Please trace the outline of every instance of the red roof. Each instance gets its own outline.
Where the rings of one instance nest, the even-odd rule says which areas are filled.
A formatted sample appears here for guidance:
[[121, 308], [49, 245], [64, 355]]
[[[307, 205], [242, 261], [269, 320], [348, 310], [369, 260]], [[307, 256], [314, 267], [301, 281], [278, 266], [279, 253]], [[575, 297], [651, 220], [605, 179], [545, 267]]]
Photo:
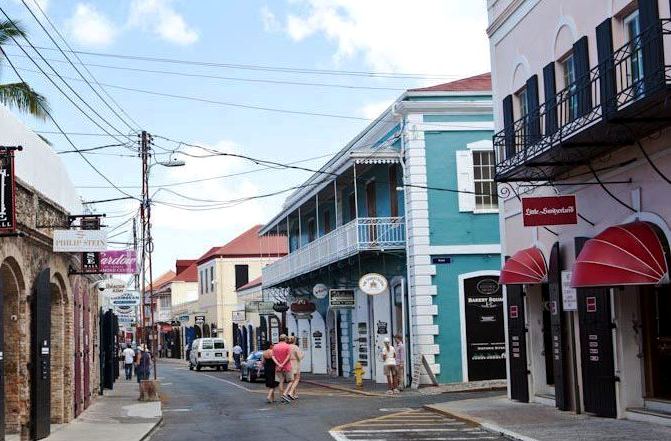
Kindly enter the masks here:
[[226, 244], [220, 247], [213, 248], [198, 260], [199, 265], [214, 258], [239, 257], [255, 257], [282, 256], [287, 254], [287, 240], [286, 236], [259, 236], [259, 232], [263, 225], [256, 225], [243, 233]]
[[176, 270], [176, 274], [178, 275], [185, 270], [189, 268], [192, 264], [196, 262], [196, 260], [194, 259], [178, 259], [175, 264]]
[[240, 291], [263, 285], [262, 284], [262, 276], [259, 276], [259, 277], [238, 288], [236, 291]]
[[[170, 270], [157, 278], [153, 280], [153, 286], [154, 286], [158, 289], [162, 288], [161, 287], [174, 279], [176, 275], [172, 270]], [[152, 291], [152, 285], [148, 285], [145, 287], [145, 291]]]
[[485, 73], [479, 75], [446, 83], [436, 85], [423, 88], [417, 88], [408, 90], [411, 92], [459, 92], [484, 91], [492, 91], [491, 73]]
[[191, 264], [185, 269], [178, 273], [176, 277], [172, 281], [191, 282], [198, 282], [197, 261], [193, 260]]

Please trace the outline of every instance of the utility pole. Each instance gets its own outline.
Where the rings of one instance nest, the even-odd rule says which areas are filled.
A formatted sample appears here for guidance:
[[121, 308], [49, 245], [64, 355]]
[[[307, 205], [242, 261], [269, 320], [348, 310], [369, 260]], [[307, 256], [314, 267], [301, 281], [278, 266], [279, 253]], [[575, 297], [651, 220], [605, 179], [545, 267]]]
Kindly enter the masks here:
[[[137, 223], [137, 219], [133, 217], [133, 248], [137, 254], [138, 248]], [[136, 292], [141, 293], [140, 281], [140, 277], [136, 264], [136, 268], [134, 274], [134, 285]], [[136, 312], [136, 319], [139, 315], [140, 322], [143, 327], [143, 313], [142, 311], [144, 307], [144, 301], [143, 299], [139, 308], [141, 313], [137, 314]], [[139, 335], [135, 335], [135, 341], [139, 343]], [[137, 324], [136, 329], [137, 331]]]

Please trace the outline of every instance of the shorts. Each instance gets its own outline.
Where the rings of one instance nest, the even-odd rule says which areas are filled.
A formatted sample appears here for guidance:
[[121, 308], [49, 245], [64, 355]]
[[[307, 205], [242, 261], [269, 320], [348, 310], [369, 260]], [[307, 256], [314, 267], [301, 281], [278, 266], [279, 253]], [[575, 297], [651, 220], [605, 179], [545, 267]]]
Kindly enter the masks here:
[[384, 365], [384, 375], [397, 375], [397, 366], [395, 365]]
[[292, 381], [293, 381], [293, 373], [289, 371], [276, 371], [275, 375], [275, 379], [278, 383], [283, 384], [281, 383], [286, 382], [288, 383]]
[[291, 372], [294, 377], [300, 374], [301, 370], [300, 369], [300, 364], [292, 361], [292, 368]]

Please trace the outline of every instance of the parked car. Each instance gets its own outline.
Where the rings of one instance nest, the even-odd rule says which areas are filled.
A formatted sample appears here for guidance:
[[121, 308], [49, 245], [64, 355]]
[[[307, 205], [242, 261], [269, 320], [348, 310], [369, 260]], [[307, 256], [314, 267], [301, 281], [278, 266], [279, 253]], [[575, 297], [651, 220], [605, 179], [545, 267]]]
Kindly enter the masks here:
[[241, 363], [240, 374], [240, 380], [243, 381], [255, 382], [258, 378], [265, 378], [264, 369], [263, 356], [262, 358], [263, 351], [258, 351], [249, 355], [246, 360]]
[[191, 347], [189, 361], [189, 369], [200, 371], [202, 367], [211, 367], [220, 370], [228, 370], [229, 360], [229, 351], [226, 349], [224, 340], [220, 338], [201, 338], [193, 340]]

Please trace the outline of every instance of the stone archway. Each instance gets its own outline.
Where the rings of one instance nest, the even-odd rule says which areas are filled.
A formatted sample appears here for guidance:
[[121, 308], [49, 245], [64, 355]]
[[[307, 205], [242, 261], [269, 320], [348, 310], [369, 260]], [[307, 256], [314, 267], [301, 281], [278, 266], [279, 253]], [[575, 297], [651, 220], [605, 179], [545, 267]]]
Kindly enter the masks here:
[[65, 409], [67, 401], [66, 396], [65, 368], [66, 362], [65, 343], [67, 339], [67, 335], [65, 332], [65, 299], [67, 296], [66, 285], [61, 275], [57, 273], [52, 277], [51, 284], [51, 327], [50, 334], [51, 346], [50, 350], [51, 380], [51, 422], [57, 424], [65, 422]]
[[21, 354], [25, 354], [29, 349], [29, 344], [24, 331], [21, 330], [21, 320], [26, 318], [21, 312], [21, 298], [25, 292], [25, 284], [19, 264], [13, 257], [7, 257], [0, 266], [0, 277], [2, 285], [4, 348], [4, 365], [5, 433], [20, 433], [22, 419], [26, 419], [29, 412], [27, 400], [23, 399], [24, 390], [27, 386], [28, 378], [24, 369], [22, 369]]

